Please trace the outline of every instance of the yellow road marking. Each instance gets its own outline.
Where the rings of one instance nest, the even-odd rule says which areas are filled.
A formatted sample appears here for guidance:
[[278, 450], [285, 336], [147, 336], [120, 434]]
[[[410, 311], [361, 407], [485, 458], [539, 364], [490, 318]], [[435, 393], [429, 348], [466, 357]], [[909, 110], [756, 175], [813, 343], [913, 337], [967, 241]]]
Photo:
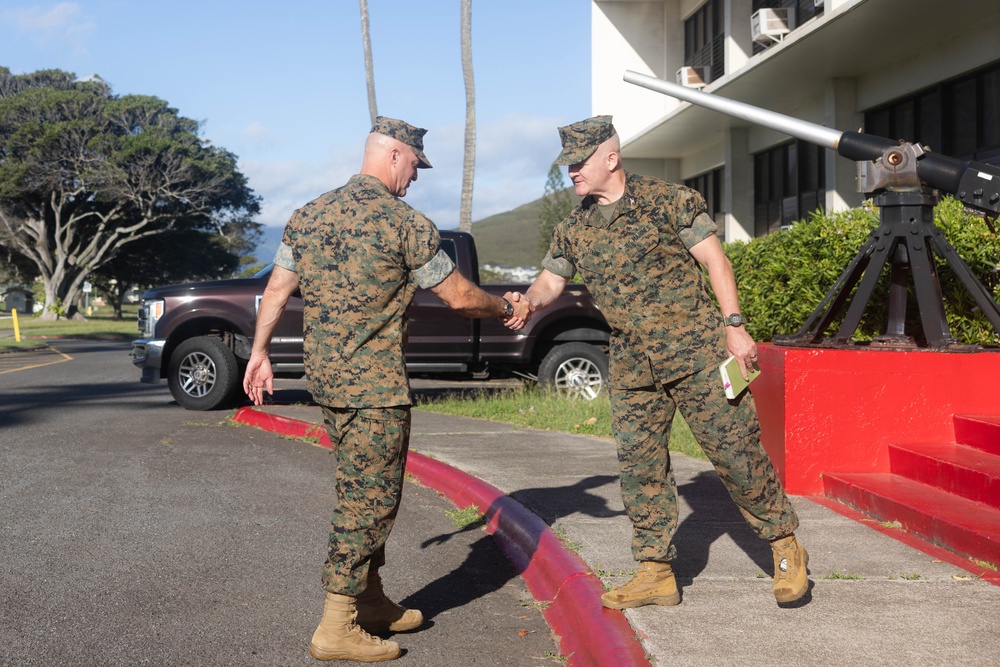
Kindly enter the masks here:
[[[43, 350], [22, 353], [14, 352], [0, 356], [0, 367], [7, 365], [5, 357], [9, 357], [11, 361], [15, 363], [22, 360], [30, 365], [1, 369], [0, 374], [3, 374], [37, 368], [73, 360], [72, 357], [64, 353], [53, 348], [47, 348]], [[60, 356], [60, 358], [40, 363], [29, 363], [39, 358], [48, 355], [55, 354]]]

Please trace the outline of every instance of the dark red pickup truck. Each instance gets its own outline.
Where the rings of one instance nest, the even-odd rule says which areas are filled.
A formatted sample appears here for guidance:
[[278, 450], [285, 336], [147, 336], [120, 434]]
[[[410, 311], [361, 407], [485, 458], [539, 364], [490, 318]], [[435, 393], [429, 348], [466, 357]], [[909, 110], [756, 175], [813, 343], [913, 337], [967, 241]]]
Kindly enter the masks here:
[[[556, 302], [538, 314], [520, 332], [512, 332], [494, 319], [467, 319], [450, 310], [428, 290], [418, 290], [409, 311], [409, 339], [406, 354], [407, 369], [411, 376], [445, 376], [453, 378], [524, 377], [567, 393], [593, 399], [607, 383], [609, 327], [584, 286], [571, 283]], [[140, 339], [133, 341], [132, 362], [142, 370], [142, 382], [155, 383], [166, 377], [172, 396], [186, 409], [205, 410], [228, 406], [242, 397], [242, 369], [251, 352], [257, 309], [270, 273], [270, 266], [251, 278], [184, 284], [154, 289], [145, 293], [138, 317]], [[271, 341], [272, 366], [279, 377], [299, 377], [303, 374], [302, 299], [292, 297]], [[465, 276], [479, 282], [478, 257], [472, 235], [463, 232], [441, 231], [442, 246]], [[484, 285], [485, 290], [498, 296], [510, 291], [526, 291], [526, 285]]]

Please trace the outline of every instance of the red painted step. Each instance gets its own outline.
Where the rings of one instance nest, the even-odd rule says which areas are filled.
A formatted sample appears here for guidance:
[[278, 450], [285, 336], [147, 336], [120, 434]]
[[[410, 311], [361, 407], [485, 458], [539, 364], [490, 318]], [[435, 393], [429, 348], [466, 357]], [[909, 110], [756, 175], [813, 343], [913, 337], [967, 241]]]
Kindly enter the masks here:
[[956, 438], [956, 442], [1000, 456], [1000, 416], [994, 415], [955, 415], [954, 419]]
[[942, 547], [974, 559], [1000, 564], [1000, 510], [898, 475], [885, 473], [827, 473], [824, 477], [825, 494], [829, 497], [849, 505], [882, 521], [898, 521], [904, 529]]
[[1000, 457], [969, 446], [952, 444], [912, 445], [897, 445], [889, 445], [890, 472], [936, 487], [959, 496], [1000, 509]]

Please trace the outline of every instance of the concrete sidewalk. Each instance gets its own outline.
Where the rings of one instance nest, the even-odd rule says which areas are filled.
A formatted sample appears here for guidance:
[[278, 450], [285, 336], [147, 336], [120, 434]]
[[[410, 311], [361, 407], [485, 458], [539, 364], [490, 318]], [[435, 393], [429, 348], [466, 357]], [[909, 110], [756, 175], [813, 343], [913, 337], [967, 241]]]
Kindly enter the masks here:
[[[834, 512], [823, 499], [792, 498], [802, 523], [797, 535], [810, 552], [811, 592], [794, 608], [778, 608], [771, 593], [771, 550], [750, 531], [707, 462], [676, 454], [673, 461], [681, 502], [680, 524], [675, 540], [680, 556], [674, 564], [683, 597], [679, 607], [646, 606], [621, 613], [601, 609], [590, 573], [577, 577], [580, 559], [606, 584], [620, 585], [635, 572], [629, 549], [631, 530], [619, 496], [615, 444], [602, 440], [414, 410], [410, 468], [449, 498], [489, 498], [494, 487], [506, 496], [491, 501], [503, 524], [493, 536], [507, 545], [530, 588], [539, 573], [572, 589], [560, 611], [546, 613], [555, 632], [564, 636], [562, 648], [570, 664], [643, 664], [642, 651], [653, 665], [735, 665], [758, 664], [841, 665], [1000, 665], [1000, 588], [995, 575], [894, 529]], [[260, 407], [257, 412], [279, 418], [261, 426], [299, 437], [322, 423], [320, 408], [299, 405]], [[553, 528], [563, 542], [555, 546], [540, 537], [534, 514]], [[517, 562], [525, 543], [536, 545]], [[621, 630], [625, 618], [636, 636]]]

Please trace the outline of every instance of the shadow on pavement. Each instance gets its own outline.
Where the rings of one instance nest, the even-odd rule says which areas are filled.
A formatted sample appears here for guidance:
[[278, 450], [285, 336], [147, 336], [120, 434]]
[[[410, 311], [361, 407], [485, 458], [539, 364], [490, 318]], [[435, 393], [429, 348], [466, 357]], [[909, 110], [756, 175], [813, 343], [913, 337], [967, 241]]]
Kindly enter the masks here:
[[[490, 536], [485, 535], [472, 543], [465, 559], [461, 564], [446, 575], [429, 583], [400, 602], [403, 606], [421, 609], [426, 619], [432, 620], [439, 615], [461, 608], [487, 594], [500, 589], [518, 574]], [[421, 544], [422, 549], [445, 542], [458, 535], [481, 529], [484, 523], [480, 521], [453, 532], [440, 535]]]
[[692, 512], [680, 523], [674, 537], [674, 542], [679, 552], [674, 568], [679, 583], [690, 584], [707, 566], [711, 544], [727, 534], [742, 551], [746, 553], [763, 572], [770, 574], [773, 570], [772, 552], [768, 544], [753, 532], [714, 471], [702, 471], [686, 483], [678, 485], [678, 496], [686, 501]]
[[557, 487], [541, 487], [522, 489], [512, 492], [510, 496], [526, 508], [537, 514], [551, 526], [556, 524], [560, 519], [575, 513], [579, 513], [596, 518], [605, 518], [625, 515], [623, 511], [610, 509], [605, 498], [589, 491], [611, 484], [617, 485], [618, 477], [610, 475], [595, 475], [580, 480], [571, 486]]
[[37, 413], [48, 410], [72, 407], [85, 407], [92, 404], [101, 404], [112, 401], [123, 410], [148, 410], [152, 408], [167, 407], [176, 409], [176, 404], [168, 394], [162, 405], [152, 404], [144, 394], [157, 389], [149, 385], [114, 383], [87, 383], [44, 387], [27, 387], [22, 390], [5, 394], [0, 405], [0, 427], [28, 426], [41, 421]]
[[[447, 576], [430, 583], [407, 599], [406, 603], [422, 609], [428, 618], [461, 607], [488, 592], [499, 589], [510, 579], [521, 574], [534, 556], [545, 528], [565, 516], [578, 512], [594, 517], [608, 517], [623, 514], [610, 508], [605, 500], [589, 490], [618, 481], [616, 476], [591, 476], [567, 487], [524, 489], [507, 496], [502, 496], [492, 503], [480, 520], [453, 532], [442, 534], [424, 542], [421, 547], [447, 542], [454, 537], [472, 530], [480, 530], [495, 514], [516, 511], [515, 502], [527, 516], [536, 520], [516, 522], [520, 533], [516, 541], [521, 548], [521, 558], [506, 556], [498, 549], [494, 540], [487, 536], [475, 542], [463, 564]], [[528, 508], [538, 508], [546, 515], [528, 514]]]

